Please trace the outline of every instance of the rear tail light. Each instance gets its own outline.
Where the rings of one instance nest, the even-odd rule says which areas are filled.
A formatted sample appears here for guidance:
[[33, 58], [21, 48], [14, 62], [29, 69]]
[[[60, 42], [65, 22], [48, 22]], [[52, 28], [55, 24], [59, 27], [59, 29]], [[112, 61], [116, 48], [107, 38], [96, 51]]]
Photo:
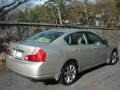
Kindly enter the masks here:
[[24, 58], [26, 61], [39, 62], [46, 62], [47, 56], [47, 54], [44, 50], [40, 49], [38, 50], [37, 50], [35, 54], [31, 55], [24, 56], [26, 57]]
[[7, 49], [5, 53], [9, 56], [13, 56], [13, 53], [11, 49]]

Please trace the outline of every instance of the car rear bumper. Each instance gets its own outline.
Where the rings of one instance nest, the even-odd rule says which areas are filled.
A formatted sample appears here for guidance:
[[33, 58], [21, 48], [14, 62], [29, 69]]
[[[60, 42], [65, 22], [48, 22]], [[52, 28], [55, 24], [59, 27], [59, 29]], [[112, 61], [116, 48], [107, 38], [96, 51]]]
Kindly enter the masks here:
[[44, 63], [41, 62], [37, 63], [32, 63], [32, 62], [28, 64], [28, 62], [26, 62], [18, 60], [10, 59], [11, 58], [7, 59], [6, 60], [6, 64], [8, 68], [9, 69], [14, 72], [16, 72], [16, 73], [31, 79], [40, 80], [53, 78], [56, 79], [57, 74], [47, 74], [47, 72], [45, 72], [43, 68], [44, 68]]

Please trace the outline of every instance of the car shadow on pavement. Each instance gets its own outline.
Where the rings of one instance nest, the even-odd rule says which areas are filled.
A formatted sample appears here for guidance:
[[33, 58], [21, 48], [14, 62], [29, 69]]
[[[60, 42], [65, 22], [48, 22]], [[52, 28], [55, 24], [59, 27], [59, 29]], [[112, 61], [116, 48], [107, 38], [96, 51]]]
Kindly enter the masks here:
[[74, 83], [78, 81], [80, 78], [86, 74], [96, 70], [103, 67], [107, 65], [108, 64], [104, 64], [97, 66], [89, 69], [82, 72], [78, 73], [77, 77]]
[[[102, 65], [97, 66], [90, 69], [84, 71], [80, 73], [78, 73], [77, 77], [74, 83], [77, 82], [80, 78], [86, 74], [96, 70], [102, 67], [106, 66], [106, 64], [102, 64]], [[44, 80], [42, 81], [44, 85], [55, 85], [60, 84], [58, 82], [52, 79], [47, 79], [49, 80]], [[31, 80], [36, 83], [40, 81], [37, 81]]]
[[35, 83], [41, 82], [45, 85], [55, 85], [59, 83], [53, 79], [47, 79], [45, 80], [39, 80], [41, 81], [37, 80], [30, 80]]

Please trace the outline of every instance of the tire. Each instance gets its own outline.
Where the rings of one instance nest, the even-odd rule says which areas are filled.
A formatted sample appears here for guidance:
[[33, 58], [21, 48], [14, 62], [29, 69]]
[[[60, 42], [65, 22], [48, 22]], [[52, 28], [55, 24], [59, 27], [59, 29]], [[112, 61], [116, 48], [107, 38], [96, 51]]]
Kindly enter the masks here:
[[60, 83], [62, 83], [64, 85], [68, 86], [72, 84], [76, 79], [76, 78], [78, 71], [77, 64], [73, 62], [69, 61], [71, 62], [66, 63], [63, 68], [60, 76]]
[[114, 50], [111, 54], [109, 64], [112, 65], [116, 64], [119, 59], [118, 57], [118, 53], [117, 50]]

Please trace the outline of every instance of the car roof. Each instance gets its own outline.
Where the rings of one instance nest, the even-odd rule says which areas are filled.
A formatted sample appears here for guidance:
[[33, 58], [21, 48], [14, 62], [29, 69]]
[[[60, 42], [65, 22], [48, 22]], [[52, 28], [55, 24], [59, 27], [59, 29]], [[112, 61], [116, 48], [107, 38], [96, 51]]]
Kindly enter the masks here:
[[67, 28], [69, 29], [63, 28], [59, 28], [61, 29], [51, 29], [47, 31], [54, 31], [66, 33], [70, 33], [79, 31], [84, 32], [88, 32], [90, 31], [86, 31], [82, 29], [74, 29], [70, 28], [72, 29]]

